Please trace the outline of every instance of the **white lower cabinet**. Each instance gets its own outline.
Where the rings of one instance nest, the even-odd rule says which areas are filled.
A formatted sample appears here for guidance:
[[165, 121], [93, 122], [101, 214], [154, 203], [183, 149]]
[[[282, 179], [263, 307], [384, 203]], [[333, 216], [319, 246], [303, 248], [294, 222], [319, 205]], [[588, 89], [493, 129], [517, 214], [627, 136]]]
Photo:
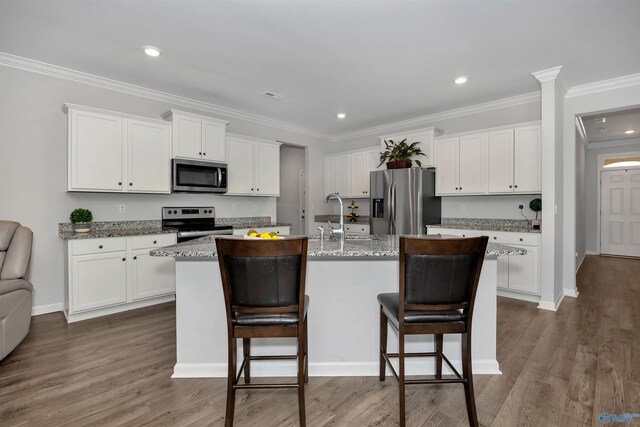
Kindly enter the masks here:
[[68, 322], [72, 322], [128, 310], [145, 306], [173, 300], [175, 292], [175, 262], [174, 258], [154, 257], [149, 256], [149, 250], [177, 243], [175, 233], [154, 235], [73, 240], [67, 240], [65, 277], [67, 282], [65, 293], [65, 305], [64, 309]]
[[508, 297], [538, 302], [540, 294], [540, 261], [539, 257], [540, 239], [540, 233], [497, 232], [493, 231], [433, 228], [432, 228], [427, 233], [432, 234], [452, 235], [464, 237], [474, 237], [484, 235], [489, 236], [489, 242], [499, 243], [522, 248], [527, 250], [526, 255], [498, 256], [497, 286], [498, 290], [498, 295]]

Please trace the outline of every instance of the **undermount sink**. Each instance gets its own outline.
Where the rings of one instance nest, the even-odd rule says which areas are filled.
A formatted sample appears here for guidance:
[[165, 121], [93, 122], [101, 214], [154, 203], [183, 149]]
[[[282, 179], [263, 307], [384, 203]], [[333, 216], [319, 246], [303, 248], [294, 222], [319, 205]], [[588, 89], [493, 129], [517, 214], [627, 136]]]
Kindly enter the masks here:
[[[379, 238], [378, 236], [374, 235], [345, 235], [345, 240], [378, 240]], [[309, 236], [309, 240], [319, 240], [321, 236], [317, 235], [312, 235], [314, 236]], [[325, 241], [336, 241], [340, 240], [336, 237], [336, 238], [331, 237], [333, 238], [325, 238]]]

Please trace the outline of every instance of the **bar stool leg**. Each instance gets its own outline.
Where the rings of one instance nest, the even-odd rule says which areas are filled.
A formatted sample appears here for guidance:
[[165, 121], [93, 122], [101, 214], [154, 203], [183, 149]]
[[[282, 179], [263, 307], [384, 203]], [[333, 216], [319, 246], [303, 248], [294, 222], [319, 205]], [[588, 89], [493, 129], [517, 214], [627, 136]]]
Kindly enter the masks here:
[[251, 339], [249, 338], [243, 338], [243, 356], [248, 359], [247, 360], [244, 369], [244, 382], [248, 384], [249, 383], [251, 382], [250, 373], [250, 353]]
[[443, 334], [435, 334], [435, 344], [437, 356], [436, 357], [436, 379], [442, 379], [442, 363], [443, 341]]
[[388, 327], [387, 320], [386, 316], [383, 311], [382, 306], [380, 306], [380, 350], [379, 373], [379, 381], [385, 381], [386, 375], [386, 361], [383, 355], [387, 352], [387, 335]]
[[304, 369], [305, 375], [305, 383], [308, 383], [309, 379], [308, 372], [309, 374], [308, 365], [309, 361], [308, 350], [308, 322], [307, 317], [305, 317], [304, 326], [304, 347], [305, 365]]
[[304, 326], [299, 330], [297, 352], [298, 358], [297, 362], [298, 366], [298, 392], [299, 414], [299, 418], [300, 426], [302, 427], [306, 426], [305, 404], [304, 383], [305, 385], [304, 362], [304, 349], [305, 345]]
[[399, 380], [399, 423], [400, 427], [405, 427], [405, 373], [404, 338], [404, 334], [401, 329], [399, 332], [399, 374], [398, 372]]
[[462, 357], [463, 377], [468, 380], [464, 384], [465, 395], [469, 424], [470, 426], [475, 427], [479, 426], [476, 410], [473, 383], [471, 349], [471, 333], [462, 334]]
[[237, 359], [237, 343], [235, 338], [229, 338], [228, 345], [228, 370], [227, 393], [226, 411], [225, 422], [225, 427], [232, 427], [234, 419], [235, 397], [235, 389], [234, 387], [235, 383]]

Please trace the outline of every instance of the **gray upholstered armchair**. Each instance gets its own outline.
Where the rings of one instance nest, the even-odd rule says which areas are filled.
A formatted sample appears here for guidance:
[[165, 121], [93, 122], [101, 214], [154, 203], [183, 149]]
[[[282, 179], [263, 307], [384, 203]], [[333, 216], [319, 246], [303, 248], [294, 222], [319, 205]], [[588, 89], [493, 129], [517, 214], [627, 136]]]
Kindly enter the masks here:
[[32, 242], [32, 233], [30, 229], [22, 226], [16, 222], [0, 220], [0, 360], [7, 356], [24, 338], [28, 334], [31, 318], [32, 296], [32, 285], [27, 281]]

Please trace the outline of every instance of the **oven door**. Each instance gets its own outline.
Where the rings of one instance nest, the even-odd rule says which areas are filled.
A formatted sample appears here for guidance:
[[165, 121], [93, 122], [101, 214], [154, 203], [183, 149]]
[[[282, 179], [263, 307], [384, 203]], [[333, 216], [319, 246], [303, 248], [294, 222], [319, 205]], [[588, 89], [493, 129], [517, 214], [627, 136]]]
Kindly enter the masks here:
[[178, 232], [177, 237], [177, 242], [180, 243], [187, 241], [201, 238], [207, 236], [213, 237], [223, 235], [233, 235], [233, 228], [226, 228], [224, 229], [215, 230], [193, 231], [182, 231]]
[[217, 193], [223, 193], [227, 192], [227, 165], [222, 163], [218, 163], [190, 160], [172, 159], [172, 190], [175, 192]]

